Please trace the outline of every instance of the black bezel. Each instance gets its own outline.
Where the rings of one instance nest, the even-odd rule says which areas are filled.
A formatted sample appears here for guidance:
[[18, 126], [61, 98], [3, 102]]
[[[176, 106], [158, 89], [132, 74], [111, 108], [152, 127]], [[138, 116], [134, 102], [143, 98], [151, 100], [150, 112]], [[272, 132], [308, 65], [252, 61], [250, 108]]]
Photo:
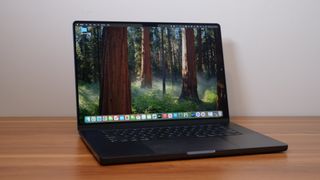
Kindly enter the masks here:
[[156, 26], [160, 24], [163, 25], [168, 25], [172, 24], [179, 25], [208, 25], [217, 27], [218, 35], [216, 36], [217, 44], [217, 51], [221, 51], [216, 54], [220, 55], [222, 64], [221, 65], [223, 73], [223, 77], [218, 78], [225, 86], [223, 94], [227, 94], [227, 90], [226, 83], [223, 53], [221, 33], [221, 28], [219, 24], [215, 23], [195, 23], [173, 22], [141, 22], [119, 21], [82, 21], [78, 20], [73, 22], [73, 43], [74, 55], [75, 77], [76, 102], [77, 110], [77, 121], [78, 129], [87, 128], [98, 128], [103, 127], [112, 128], [115, 126], [119, 127], [147, 126], [178, 125], [201, 123], [205, 124], [208, 123], [229, 123], [229, 117], [228, 100], [226, 95], [225, 98], [225, 105], [222, 110], [223, 112], [223, 117], [219, 118], [215, 118], [209, 119], [211, 118], [201, 119], [193, 119], [187, 120], [183, 119], [167, 120], [159, 120], [128, 122], [120, 122], [122, 123], [116, 122], [99, 123], [85, 124], [84, 122], [80, 122], [79, 115], [79, 109], [78, 88], [77, 75], [76, 48], [75, 25], [79, 23], [87, 23], [94, 24], [92, 23], [103, 24], [109, 23], [118, 24], [140, 24], [143, 26]]

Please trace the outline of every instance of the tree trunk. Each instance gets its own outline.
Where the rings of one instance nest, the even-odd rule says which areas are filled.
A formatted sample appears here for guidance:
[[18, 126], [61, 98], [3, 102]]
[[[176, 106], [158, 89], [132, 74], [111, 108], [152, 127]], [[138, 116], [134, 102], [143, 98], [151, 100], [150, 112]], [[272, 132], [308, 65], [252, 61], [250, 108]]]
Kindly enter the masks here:
[[203, 72], [203, 64], [204, 66], [203, 59], [203, 55], [202, 40], [201, 34], [202, 34], [201, 28], [198, 28], [197, 31], [197, 46], [198, 44], [197, 51], [198, 61], [197, 68], [199, 73], [202, 74]]
[[102, 63], [103, 67], [102, 91], [101, 110], [101, 114], [131, 114], [131, 93], [129, 76], [128, 63], [128, 55], [127, 32], [127, 28], [123, 27], [106, 27], [104, 31], [104, 42]]
[[200, 100], [198, 96], [197, 89], [197, 80], [195, 55], [194, 40], [194, 33], [192, 28], [186, 28], [182, 30], [182, 89], [181, 94], [179, 99], [182, 100], [190, 100], [196, 103], [200, 103]]
[[173, 59], [172, 46], [172, 42], [170, 30], [171, 29], [167, 28], [167, 32], [168, 46], [168, 58], [170, 65], [170, 70], [172, 85], [173, 87], [174, 81], [173, 75], [174, 73], [174, 69], [173, 65], [174, 67]]
[[166, 62], [164, 56], [164, 36], [163, 27], [161, 27], [161, 49], [160, 47], [161, 51], [161, 56], [162, 72], [162, 85], [163, 95], [166, 94]]
[[141, 88], [151, 88], [152, 86], [152, 69], [151, 65], [150, 46], [150, 32], [148, 27], [143, 27], [142, 30], [142, 40], [141, 45], [142, 43], [141, 51], [142, 49], [141, 58]]
[[205, 62], [203, 62], [204, 64], [205, 76], [208, 80], [210, 77], [210, 69], [209, 65], [210, 63], [209, 58], [210, 60], [209, 51], [210, 47], [209, 40], [208, 35], [209, 37], [208, 31], [207, 29], [206, 34], [206, 39], [205, 46], [202, 48], [206, 49], [204, 51], [205, 53], [203, 61]]
[[171, 47], [172, 51], [171, 49], [172, 53], [172, 59], [173, 67], [172, 74], [174, 83], [175, 82], [177, 82], [177, 74], [179, 67], [179, 61], [177, 61], [175, 46], [176, 39], [175, 36], [175, 32], [173, 29], [173, 36], [171, 36], [172, 40], [172, 49]]

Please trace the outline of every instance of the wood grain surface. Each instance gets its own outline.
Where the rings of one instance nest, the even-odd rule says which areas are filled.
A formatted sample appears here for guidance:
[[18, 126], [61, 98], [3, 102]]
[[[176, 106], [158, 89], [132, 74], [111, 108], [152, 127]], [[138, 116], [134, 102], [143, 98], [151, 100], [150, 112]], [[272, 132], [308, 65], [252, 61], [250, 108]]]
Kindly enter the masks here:
[[103, 179], [107, 180], [114, 179], [118, 179], [141, 180], [145, 179], [152, 180], [160, 180], [181, 179], [185, 180], [216, 179], [235, 179], [239, 180], [254, 179], [320, 179], [320, 117], [241, 117], [233, 118], [232, 121], [285, 142], [289, 144], [289, 150], [283, 153], [252, 155], [186, 160], [131, 164], [107, 166], [100, 166], [93, 157], [79, 138], [76, 127], [76, 121], [74, 117], [60, 118], [34, 118], [30, 117], [26, 118], [3, 118], [0, 118], [0, 180], [13, 179], [39, 179], [43, 180], [52, 179]]

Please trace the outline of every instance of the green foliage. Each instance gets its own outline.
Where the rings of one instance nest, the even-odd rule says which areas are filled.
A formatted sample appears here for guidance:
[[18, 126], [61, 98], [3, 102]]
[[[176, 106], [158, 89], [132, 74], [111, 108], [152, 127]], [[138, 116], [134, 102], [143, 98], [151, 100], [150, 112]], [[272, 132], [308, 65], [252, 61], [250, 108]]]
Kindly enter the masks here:
[[170, 93], [163, 95], [161, 90], [153, 89], [148, 89], [150, 90], [140, 88], [135, 85], [134, 85], [130, 88], [132, 88], [132, 109], [133, 113], [143, 113], [164, 112], [176, 112], [191, 111], [198, 107], [197, 106], [196, 104], [190, 101], [179, 101], [177, 96], [174, 96], [174, 95]]
[[95, 115], [100, 113], [98, 113], [99, 109], [99, 87], [97, 83], [92, 84], [80, 82], [78, 85], [80, 111], [82, 115]]
[[205, 90], [204, 95], [202, 101], [210, 103], [216, 102], [218, 97], [217, 98], [217, 94], [212, 90], [209, 89]]

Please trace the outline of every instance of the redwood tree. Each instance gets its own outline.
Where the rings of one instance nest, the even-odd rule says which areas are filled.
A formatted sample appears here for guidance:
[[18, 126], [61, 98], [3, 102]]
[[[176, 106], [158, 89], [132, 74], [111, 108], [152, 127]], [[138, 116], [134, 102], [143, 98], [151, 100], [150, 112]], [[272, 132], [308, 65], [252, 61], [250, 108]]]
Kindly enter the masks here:
[[197, 68], [199, 73], [203, 73], [203, 55], [202, 40], [201, 34], [202, 34], [201, 28], [198, 28], [197, 31], [197, 52], [198, 66]]
[[161, 44], [160, 48], [161, 50], [161, 54], [160, 58], [161, 58], [162, 75], [162, 91], [164, 96], [166, 93], [166, 74], [167, 68], [165, 56], [164, 49], [164, 29], [165, 28], [161, 27], [161, 32], [160, 30], [161, 38]]
[[174, 84], [174, 77], [173, 79], [174, 75], [174, 61], [173, 63], [174, 59], [173, 55], [172, 42], [171, 31], [168, 27], [167, 29], [167, 33], [168, 49], [168, 59], [170, 66], [170, 70], [172, 85]]
[[142, 30], [142, 38], [141, 43], [142, 45], [141, 50], [142, 48], [141, 61], [141, 87], [144, 88], [151, 88], [152, 86], [152, 74], [151, 59], [150, 50], [151, 52], [150, 43], [150, 34], [149, 27], [143, 27]]
[[200, 100], [197, 91], [197, 77], [196, 70], [195, 51], [194, 42], [195, 38], [194, 36], [194, 32], [192, 28], [185, 28], [183, 29], [182, 30], [182, 89], [181, 94], [179, 99], [182, 100], [190, 100], [196, 103], [200, 103]]
[[128, 53], [127, 32], [127, 28], [123, 27], [105, 27], [103, 37], [102, 62], [102, 70], [101, 89], [100, 102], [101, 114], [127, 114], [131, 113], [131, 95], [128, 65]]

